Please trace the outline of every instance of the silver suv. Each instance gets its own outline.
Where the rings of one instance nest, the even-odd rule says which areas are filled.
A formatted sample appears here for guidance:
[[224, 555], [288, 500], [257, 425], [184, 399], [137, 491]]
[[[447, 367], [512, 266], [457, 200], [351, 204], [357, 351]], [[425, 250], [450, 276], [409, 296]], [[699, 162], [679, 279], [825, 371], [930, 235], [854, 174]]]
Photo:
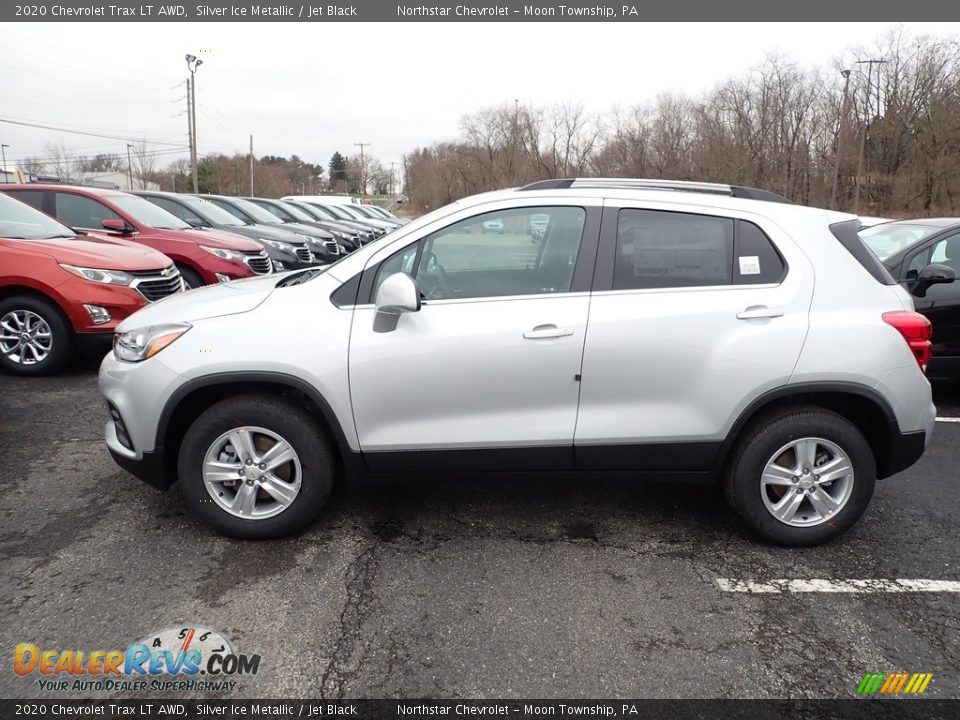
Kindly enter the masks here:
[[[512, 470], [626, 471], [636, 478], [719, 483], [733, 508], [761, 538], [787, 545], [814, 545], [840, 535], [864, 513], [877, 480], [906, 469], [920, 457], [934, 427], [935, 411], [924, 369], [930, 354], [930, 325], [859, 237], [856, 217], [792, 204], [769, 192], [725, 185], [642, 180], [566, 179], [470, 197], [432, 212], [329, 266], [199, 289], [155, 303], [124, 321], [100, 370], [100, 386], [109, 406], [107, 444], [118, 464], [159, 489], [178, 481], [192, 510], [217, 529], [235, 537], [262, 538], [295, 533], [314, 521], [337, 478], [350, 473]], [[502, 235], [469, 231], [495, 221]]]

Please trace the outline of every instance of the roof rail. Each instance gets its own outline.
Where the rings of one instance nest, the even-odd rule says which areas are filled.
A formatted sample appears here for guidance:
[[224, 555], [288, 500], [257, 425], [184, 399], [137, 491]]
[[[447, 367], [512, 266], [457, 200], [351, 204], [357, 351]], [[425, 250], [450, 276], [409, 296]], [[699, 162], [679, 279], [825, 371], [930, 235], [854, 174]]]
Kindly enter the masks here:
[[598, 189], [626, 189], [680, 191], [725, 195], [734, 197], [784, 203], [792, 203], [786, 197], [761, 189], [715, 183], [654, 179], [612, 178], [565, 178], [539, 181], [517, 188], [521, 191], [562, 189], [573, 188]]

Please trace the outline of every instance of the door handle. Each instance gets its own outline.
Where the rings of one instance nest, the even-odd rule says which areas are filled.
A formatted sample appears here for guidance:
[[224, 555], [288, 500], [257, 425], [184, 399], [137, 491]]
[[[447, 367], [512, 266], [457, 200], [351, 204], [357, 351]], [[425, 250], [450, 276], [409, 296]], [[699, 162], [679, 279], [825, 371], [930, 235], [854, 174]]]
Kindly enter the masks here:
[[737, 314], [736, 317], [741, 320], [760, 319], [774, 318], [783, 316], [784, 312], [782, 309], [770, 308], [762, 306], [752, 306]]
[[545, 339], [556, 338], [573, 335], [575, 331], [571, 328], [559, 328], [555, 325], [551, 324], [539, 325], [523, 333], [524, 339]]

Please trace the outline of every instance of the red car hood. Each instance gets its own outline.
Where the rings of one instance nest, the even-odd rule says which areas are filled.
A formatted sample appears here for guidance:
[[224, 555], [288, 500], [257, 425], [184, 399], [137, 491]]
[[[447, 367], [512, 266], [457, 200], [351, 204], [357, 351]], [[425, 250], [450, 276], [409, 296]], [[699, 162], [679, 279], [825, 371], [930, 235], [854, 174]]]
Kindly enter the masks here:
[[171, 265], [171, 260], [161, 253], [148, 247], [117, 238], [109, 238], [93, 235], [80, 235], [75, 238], [59, 238], [43, 240], [17, 240], [0, 238], [0, 248], [7, 247], [31, 251], [44, 254], [58, 262], [83, 267], [112, 270], [127, 270], [132, 271], [161, 269]]
[[[191, 243], [197, 245], [201, 244], [208, 246], [240, 251], [262, 251], [262, 246], [252, 240], [229, 232], [191, 229], [177, 230], [154, 228], [144, 228], [140, 234], [147, 237], [154, 237]], [[132, 236], [133, 240], [138, 236]]]

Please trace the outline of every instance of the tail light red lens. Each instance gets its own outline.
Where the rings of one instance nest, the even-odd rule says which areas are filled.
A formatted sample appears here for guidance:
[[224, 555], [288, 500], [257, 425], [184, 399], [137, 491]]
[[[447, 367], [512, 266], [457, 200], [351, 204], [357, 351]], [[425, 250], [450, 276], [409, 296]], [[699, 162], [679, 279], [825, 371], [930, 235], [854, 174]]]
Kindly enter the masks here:
[[932, 355], [932, 326], [928, 319], [919, 313], [908, 311], [883, 312], [882, 320], [898, 330], [908, 344], [922, 370], [925, 372]]

